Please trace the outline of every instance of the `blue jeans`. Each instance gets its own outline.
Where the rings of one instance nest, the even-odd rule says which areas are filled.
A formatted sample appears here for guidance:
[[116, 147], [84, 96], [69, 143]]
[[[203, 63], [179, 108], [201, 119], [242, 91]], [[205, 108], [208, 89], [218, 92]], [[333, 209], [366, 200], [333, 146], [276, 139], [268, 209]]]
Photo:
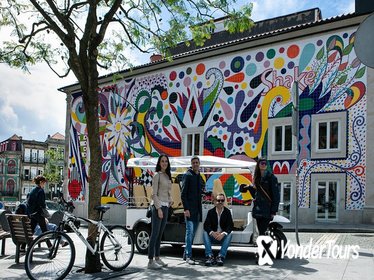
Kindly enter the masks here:
[[149, 244], [148, 253], [148, 257], [149, 259], [153, 259], [155, 257], [159, 257], [160, 255], [160, 248], [161, 240], [166, 224], [168, 216], [168, 207], [164, 206], [161, 207], [163, 213], [163, 217], [161, 220], [158, 216], [158, 211], [153, 205], [152, 210], [152, 216], [151, 220], [152, 226], [152, 230]]
[[218, 241], [211, 236], [204, 230], [203, 236], [205, 248], [205, 253], [206, 257], [213, 256], [212, 249], [212, 243], [217, 244], [221, 244], [221, 247], [219, 255], [224, 258], [226, 257], [227, 251], [229, 246], [231, 242], [232, 237], [232, 233], [231, 233], [227, 235], [220, 241]]
[[186, 225], [185, 245], [184, 256], [187, 258], [191, 258], [192, 256], [192, 246], [194, 238], [199, 222], [198, 220], [194, 221], [189, 220], [185, 219]]

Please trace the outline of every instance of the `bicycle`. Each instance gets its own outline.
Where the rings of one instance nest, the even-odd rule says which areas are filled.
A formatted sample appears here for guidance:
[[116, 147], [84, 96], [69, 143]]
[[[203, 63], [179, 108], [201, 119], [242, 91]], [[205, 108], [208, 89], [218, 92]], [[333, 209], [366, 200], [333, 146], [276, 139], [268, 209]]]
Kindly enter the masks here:
[[[102, 223], [103, 215], [111, 207], [107, 206], [96, 206], [95, 210], [99, 211], [99, 220], [97, 221], [76, 216], [72, 214], [74, 207], [73, 202], [67, 202], [61, 197], [61, 202], [64, 206], [64, 213], [63, 218], [56, 230], [44, 232], [33, 241], [26, 252], [25, 263], [25, 269], [29, 278], [34, 280], [49, 279], [54, 279], [58, 280], [63, 279], [68, 275], [74, 265], [75, 257], [75, 248], [74, 243], [67, 233], [65, 229], [70, 228], [81, 240], [92, 254], [100, 254], [103, 262], [110, 269], [114, 271], [119, 271], [124, 269], [131, 263], [134, 253], [134, 244], [132, 236], [126, 228], [118, 225], [108, 228]], [[83, 236], [75, 224], [76, 221], [89, 223], [95, 225], [98, 230], [94, 249]], [[102, 232], [103, 234], [101, 240], [99, 250], [99, 239]]]

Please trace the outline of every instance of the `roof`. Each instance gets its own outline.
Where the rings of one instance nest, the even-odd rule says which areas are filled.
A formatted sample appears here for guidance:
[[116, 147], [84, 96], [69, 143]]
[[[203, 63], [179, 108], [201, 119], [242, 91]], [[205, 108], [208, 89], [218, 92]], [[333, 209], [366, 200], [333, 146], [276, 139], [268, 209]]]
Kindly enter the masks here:
[[19, 136], [15, 134], [8, 139], [9, 140], [17, 140], [15, 141], [19, 140], [22, 140], [22, 137], [19, 137]]
[[206, 41], [203, 46], [196, 46], [193, 40], [190, 40], [188, 46], [187, 46], [186, 42], [179, 43], [175, 48], [170, 49], [171, 55], [176, 55], [184, 53], [206, 47], [213, 46], [223, 43], [229, 42], [243, 38], [252, 37], [256, 35], [262, 34], [273, 31], [285, 28], [308, 23], [312, 23], [322, 19], [321, 16], [321, 12], [319, 8], [314, 8], [307, 10], [298, 12], [286, 15], [264, 20], [255, 22], [253, 27], [249, 30], [243, 32], [231, 33], [225, 30], [223, 31], [212, 33], [211, 38]]
[[65, 136], [61, 134], [58, 132], [53, 135], [49, 137], [52, 139], [59, 140], [65, 140]]
[[[352, 18], [362, 16], [362, 14], [352, 13], [340, 15], [324, 19], [320, 19], [319, 9], [317, 9], [317, 14], [318, 16], [315, 21], [306, 20], [306, 22], [288, 26], [273, 30], [259, 29], [264, 33], [246, 34], [249, 36], [240, 36], [237, 38], [229, 37], [229, 41], [226, 41], [210, 45], [206, 45], [200, 48], [184, 51], [186, 52], [177, 53], [172, 56], [172, 61], [176, 61], [183, 58], [224, 48], [244, 43], [278, 35], [292, 32], [330, 23], [341, 21]], [[123, 70], [119, 72], [107, 74], [99, 77], [99, 84], [109, 80], [114, 74], [118, 74], [122, 75], [126, 74], [133, 73], [137, 70], [141, 71], [143, 69], [148, 71], [148, 67], [161, 65], [158, 67], [163, 67], [164, 63], [165, 65], [171, 61], [165, 58], [160, 60], [144, 64]], [[282, 19], [287, 19], [294, 15], [302, 15], [306, 12], [311, 10], [316, 11], [316, 9], [313, 9], [304, 11], [255, 23], [259, 26], [261, 22], [272, 21], [278, 22]], [[79, 90], [79, 83], [75, 83], [58, 89], [60, 91], [64, 92], [72, 90]], [[222, 37], [222, 33], [216, 36]], [[275, 24], [275, 26], [280, 26]]]

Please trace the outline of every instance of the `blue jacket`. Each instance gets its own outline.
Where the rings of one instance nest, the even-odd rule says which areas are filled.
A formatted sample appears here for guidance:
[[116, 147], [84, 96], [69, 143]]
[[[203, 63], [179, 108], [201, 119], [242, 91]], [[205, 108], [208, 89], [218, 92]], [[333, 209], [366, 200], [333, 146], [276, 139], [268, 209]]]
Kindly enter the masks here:
[[199, 172], [197, 175], [191, 168], [184, 175], [182, 181], [182, 186], [181, 199], [183, 204], [184, 210], [190, 210], [190, 216], [189, 220], [196, 221], [202, 221], [202, 213], [201, 196], [203, 191], [205, 187], [205, 184]]
[[27, 213], [28, 215], [32, 215], [36, 213], [41, 214], [42, 214], [42, 209], [46, 208], [45, 197], [45, 193], [43, 188], [39, 186], [35, 186], [28, 195], [27, 204]]
[[[260, 186], [256, 186], [256, 190], [250, 189], [251, 193], [254, 198], [254, 203], [252, 213], [253, 218], [271, 218], [271, 215], [275, 215], [278, 210], [280, 199], [280, 192], [277, 179], [275, 175], [268, 171], [266, 171], [265, 176], [261, 177]], [[271, 200], [271, 203], [265, 194], [264, 191], [267, 193]], [[261, 185], [262, 191], [260, 188]]]

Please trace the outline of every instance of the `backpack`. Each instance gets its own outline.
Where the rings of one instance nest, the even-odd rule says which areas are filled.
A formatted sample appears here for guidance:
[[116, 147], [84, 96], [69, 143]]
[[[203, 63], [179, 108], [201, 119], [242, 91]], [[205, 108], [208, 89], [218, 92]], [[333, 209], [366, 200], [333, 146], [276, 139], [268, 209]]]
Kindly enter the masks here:
[[27, 205], [25, 203], [20, 203], [16, 208], [15, 210], [15, 214], [25, 215], [29, 214], [27, 212]]

